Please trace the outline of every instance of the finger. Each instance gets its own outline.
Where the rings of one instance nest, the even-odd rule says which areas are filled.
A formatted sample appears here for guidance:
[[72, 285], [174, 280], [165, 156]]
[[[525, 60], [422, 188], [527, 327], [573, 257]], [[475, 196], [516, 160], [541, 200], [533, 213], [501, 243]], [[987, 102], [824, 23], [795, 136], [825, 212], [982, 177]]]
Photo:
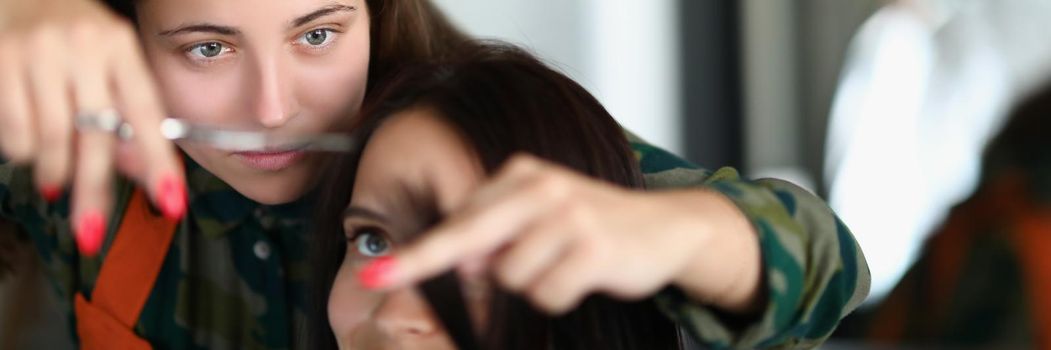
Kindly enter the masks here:
[[495, 279], [505, 288], [514, 292], [522, 291], [533, 282], [560, 259], [568, 247], [571, 233], [564, 230], [565, 226], [560, 221], [548, 219], [540, 222], [521, 235], [496, 257], [493, 272]]
[[146, 176], [146, 169], [144, 162], [141, 158], [142, 154], [135, 151], [134, 144], [130, 142], [119, 140], [117, 146], [115, 163], [116, 161], [118, 171], [124, 174], [128, 177], [134, 179], [142, 178]]
[[546, 272], [533, 284], [529, 286], [526, 294], [528, 299], [537, 307], [550, 314], [559, 315], [564, 313], [579, 304], [581, 300], [595, 289], [595, 281], [604, 263], [599, 249], [594, 246], [585, 244], [576, 244], [567, 256], [550, 270]]
[[[78, 135], [76, 153], [77, 158], [73, 186], [73, 216], [77, 245], [81, 253], [88, 256], [95, 256], [101, 246], [106, 231], [105, 220], [112, 209], [112, 185], [114, 170], [115, 137], [109, 132], [94, 130], [81, 130]], [[77, 108], [82, 113], [115, 113], [111, 96], [103, 56], [87, 47], [80, 46], [78, 58], [69, 61], [70, 74], [73, 78], [73, 93]], [[74, 41], [81, 45], [87, 45], [100, 42], [101, 38], [85, 28], [75, 33]]]
[[65, 40], [57, 30], [41, 29], [31, 40], [29, 51], [34, 53], [34, 62], [27, 62], [30, 79], [30, 89], [32, 97], [32, 110], [35, 115], [35, 126], [40, 147], [36, 150], [38, 154], [34, 167], [35, 180], [43, 193], [56, 193], [66, 183], [72, 168], [72, 160], [71, 155], [73, 134], [72, 125], [73, 113], [69, 96], [69, 84], [64, 67], [67, 51], [61, 43]]
[[128, 25], [121, 25], [121, 29], [116, 36], [116, 46], [111, 57], [109, 71], [113, 72], [117, 95], [122, 115], [135, 131], [134, 143], [141, 154], [145, 171], [137, 180], [148, 189], [155, 203], [168, 218], [175, 219], [181, 218], [186, 209], [186, 190], [182, 167], [178, 160], [173, 144], [160, 134], [160, 125], [165, 116], [160, 98], [133, 32]]
[[479, 189], [475, 195], [464, 205], [483, 206], [500, 197], [505, 193], [520, 186], [534, 177], [543, 170], [544, 164], [533, 156], [523, 153], [512, 156], [493, 174], [487, 185]]
[[25, 85], [27, 76], [22, 71], [23, 63], [17, 54], [17, 48], [19, 44], [12, 39], [0, 37], [0, 153], [12, 162], [20, 164], [28, 162], [33, 159], [35, 141], [35, 129], [31, 121], [29, 111], [29, 94]]
[[430, 232], [424, 233], [419, 241], [403, 250], [396, 258], [399, 268], [394, 270], [388, 282], [398, 285], [407, 285], [435, 275], [452, 267], [465, 257], [489, 255], [548, 212], [558, 207], [558, 203], [566, 198], [571, 185], [561, 177], [554, 177], [541, 174], [530, 179], [516, 188], [510, 189], [484, 204], [472, 204], [462, 212], [454, 215]]

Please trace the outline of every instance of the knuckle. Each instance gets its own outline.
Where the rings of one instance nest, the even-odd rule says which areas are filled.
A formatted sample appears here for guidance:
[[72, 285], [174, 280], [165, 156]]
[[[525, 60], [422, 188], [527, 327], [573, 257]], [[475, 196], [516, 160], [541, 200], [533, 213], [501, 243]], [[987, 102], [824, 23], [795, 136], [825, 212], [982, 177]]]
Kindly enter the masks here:
[[602, 266], [608, 259], [611, 254], [611, 250], [606, 240], [600, 239], [597, 235], [591, 234], [584, 234], [579, 237], [579, 243], [577, 247], [577, 252], [580, 256], [578, 261], [582, 264], [596, 264], [592, 266]]
[[11, 142], [0, 145], [0, 152], [10, 163], [19, 165], [28, 163], [32, 161], [32, 149], [27, 143], [19, 142]]
[[527, 297], [532, 303], [535, 306], [546, 312], [550, 313], [554, 311], [555, 303], [554, 297], [547, 292], [553, 288], [544, 288], [540, 286], [535, 286], [526, 292]]
[[556, 315], [563, 314], [573, 307], [576, 301], [581, 294], [582, 286], [576, 279], [569, 276], [564, 273], [560, 274], [556, 273], [556, 275], [546, 277], [542, 283], [533, 286], [527, 291], [527, 295], [534, 305], [548, 313]]
[[531, 190], [549, 198], [560, 199], [567, 197], [569, 190], [566, 182], [561, 178], [557, 176], [545, 173], [540, 173], [533, 178], [532, 183]]
[[34, 173], [38, 183], [64, 183], [68, 177], [69, 163], [59, 152], [58, 147], [48, 147], [43, 149], [40, 155], [36, 160], [34, 167]]
[[528, 165], [530, 162], [529, 156], [525, 153], [520, 152], [512, 154], [509, 164], [514, 168], [520, 168]]
[[0, 34], [0, 63], [5, 65], [14, 64], [11, 57], [18, 51], [17, 49], [22, 41], [16, 35], [4, 34]]
[[136, 35], [134, 26], [122, 19], [112, 19], [104, 22], [99, 28], [99, 35], [106, 40], [102, 44], [111, 52], [123, 53], [128, 52], [137, 53], [138, 46], [138, 39]]
[[522, 290], [525, 284], [517, 270], [519, 270], [513, 265], [514, 261], [509, 260], [506, 256], [499, 261], [498, 261], [494, 272], [498, 282], [507, 289], [513, 292]]
[[44, 123], [40, 123], [40, 133], [39, 138], [42, 144], [49, 146], [45, 148], [57, 151], [63, 149], [65, 145], [69, 142], [72, 136], [65, 123], [55, 122], [48, 122]]
[[128, 24], [115, 24], [109, 34], [114, 38], [114, 42], [118, 47], [119, 50], [123, 50], [130, 54], [136, 55], [134, 57], [139, 57], [139, 50], [138, 39], [132, 26]]
[[49, 23], [44, 23], [30, 30], [27, 36], [27, 42], [23, 43], [29, 50], [29, 52], [34, 52], [41, 57], [52, 53], [61, 38], [61, 30], [57, 25]]
[[[156, 104], [152, 98], [145, 96], [137, 96], [136, 100], [126, 103], [124, 110], [127, 112], [121, 113], [121, 117], [131, 123], [138, 124], [139, 128], [136, 129], [142, 129], [143, 123], [149, 124], [154, 122], [159, 123], [159, 119]], [[143, 129], [143, 132], [149, 131], [150, 132], [155, 131], [151, 125], [151, 129]]]
[[33, 151], [33, 143], [30, 134], [16, 125], [11, 125], [10, 120], [5, 120], [2, 111], [0, 111], [0, 125], [3, 129], [0, 132], [0, 150], [10, 162], [21, 164], [31, 160]]
[[569, 310], [572, 305], [573, 300], [570, 296], [566, 295], [560, 295], [556, 296], [552, 296], [545, 302], [546, 306], [544, 306], [548, 313], [555, 315], [560, 315], [565, 313]]
[[520, 290], [521, 285], [518, 279], [514, 276], [511, 268], [505, 265], [500, 265], [495, 268], [495, 277], [498, 283], [506, 289], [513, 292]]
[[134, 24], [130, 20], [120, 17], [116, 18], [111, 18], [107, 21], [106, 32], [107, 34], [118, 35], [128, 35], [134, 39], [136, 30]]
[[585, 233], [590, 232], [594, 222], [594, 215], [590, 207], [580, 201], [572, 200], [568, 200], [563, 206], [560, 212], [562, 224], [577, 233]]
[[536, 165], [536, 162], [532, 155], [522, 152], [521, 152], [510, 155], [512, 156], [507, 160], [507, 164], [506, 168], [509, 173], [525, 173], [533, 171]]
[[82, 48], [91, 45], [97, 44], [102, 36], [102, 25], [97, 21], [90, 18], [85, 18], [83, 17], [72, 20], [68, 25], [68, 33], [71, 40]]

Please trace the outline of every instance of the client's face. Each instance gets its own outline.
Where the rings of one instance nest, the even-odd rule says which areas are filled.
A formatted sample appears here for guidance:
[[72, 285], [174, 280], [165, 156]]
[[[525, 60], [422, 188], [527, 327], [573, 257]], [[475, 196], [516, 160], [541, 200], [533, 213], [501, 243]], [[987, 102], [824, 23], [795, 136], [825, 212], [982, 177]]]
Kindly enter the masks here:
[[[446, 213], [460, 205], [485, 175], [475, 155], [454, 130], [428, 109], [415, 109], [394, 115], [374, 133], [363, 152], [343, 225], [347, 243], [347, 252], [335, 279], [328, 303], [329, 321], [341, 349], [453, 349], [450, 340], [420, 294], [414, 288], [381, 293], [368, 290], [359, 284], [356, 274], [364, 264], [377, 257], [386, 255], [428, 224], [435, 214]], [[480, 306], [485, 304], [486, 287], [483, 282], [469, 283], [465, 290], [476, 320], [480, 320]]]

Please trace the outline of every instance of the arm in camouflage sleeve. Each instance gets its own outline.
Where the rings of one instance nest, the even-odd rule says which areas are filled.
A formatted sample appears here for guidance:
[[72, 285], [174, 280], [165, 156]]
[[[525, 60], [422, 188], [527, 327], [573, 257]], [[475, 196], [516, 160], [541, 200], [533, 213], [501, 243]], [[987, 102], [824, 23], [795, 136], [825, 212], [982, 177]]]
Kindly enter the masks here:
[[714, 348], [783, 348], [816, 347], [830, 335], [840, 320], [860, 304], [868, 292], [869, 274], [867, 265], [859, 247], [850, 232], [820, 198], [788, 182], [777, 180], [748, 181], [741, 179], [734, 169], [723, 168], [713, 173], [699, 169], [663, 151], [632, 138], [632, 145], [638, 154], [648, 187], [652, 189], [666, 188], [703, 187], [719, 192], [731, 200], [750, 221], [758, 235], [763, 262], [767, 303], [756, 321], [740, 327], [729, 326], [717, 311], [690, 299], [681, 291], [671, 288], [657, 296], [657, 301], [668, 314], [700, 341]]

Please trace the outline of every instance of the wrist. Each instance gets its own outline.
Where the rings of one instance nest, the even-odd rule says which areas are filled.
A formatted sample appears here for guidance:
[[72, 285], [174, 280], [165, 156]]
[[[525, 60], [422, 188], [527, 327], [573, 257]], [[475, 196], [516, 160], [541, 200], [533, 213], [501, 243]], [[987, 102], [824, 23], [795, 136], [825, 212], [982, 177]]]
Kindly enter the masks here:
[[765, 297], [762, 291], [762, 260], [758, 237], [750, 221], [732, 201], [720, 193], [708, 190], [695, 190], [685, 194], [679, 206], [691, 220], [690, 233], [698, 238], [690, 243], [695, 244], [694, 253], [674, 277], [672, 283], [696, 301], [713, 306], [733, 314], [751, 314], [759, 310]]

